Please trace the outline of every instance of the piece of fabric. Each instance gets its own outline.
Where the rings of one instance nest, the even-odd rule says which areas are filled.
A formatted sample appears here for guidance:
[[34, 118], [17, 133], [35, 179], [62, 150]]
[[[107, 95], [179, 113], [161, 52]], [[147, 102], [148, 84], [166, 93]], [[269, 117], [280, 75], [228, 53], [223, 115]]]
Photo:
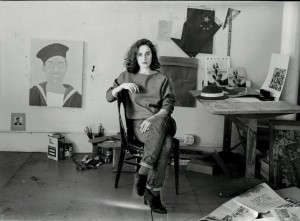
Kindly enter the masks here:
[[171, 82], [176, 100], [175, 102], [175, 106], [188, 107], [196, 107], [196, 101], [194, 97], [188, 92], [191, 90], [197, 90], [198, 59], [194, 58], [173, 57], [167, 56], [161, 56], [159, 59], [161, 66], [160, 70], [166, 74], [169, 78]]
[[187, 20], [184, 24], [182, 32], [182, 37], [179, 39], [171, 38], [185, 53], [191, 57], [195, 57], [199, 53], [203, 53], [212, 54], [213, 50], [213, 38], [214, 34], [218, 31], [221, 25], [215, 22], [215, 12], [212, 10], [191, 8], [187, 8]]
[[[34, 86], [30, 89], [29, 105], [32, 106], [47, 106], [46, 87], [47, 82], [43, 82], [39, 84]], [[64, 94], [63, 107], [71, 107], [80, 108], [82, 105], [82, 97], [71, 85], [65, 84], [63, 85], [66, 89]]]
[[173, 92], [172, 86], [169, 79], [166, 75], [161, 72], [156, 73], [151, 75], [137, 74], [130, 73], [126, 71], [121, 73], [119, 77], [115, 81], [112, 87], [109, 88], [106, 94], [107, 101], [111, 102], [116, 100], [116, 98], [112, 96], [112, 90], [118, 86], [124, 83], [135, 83], [139, 88], [139, 93], [128, 93], [128, 98], [126, 104], [126, 114], [129, 119], [146, 119], [152, 116], [157, 113], [161, 109], [165, 109], [169, 114], [172, 114], [174, 108], [175, 98]]

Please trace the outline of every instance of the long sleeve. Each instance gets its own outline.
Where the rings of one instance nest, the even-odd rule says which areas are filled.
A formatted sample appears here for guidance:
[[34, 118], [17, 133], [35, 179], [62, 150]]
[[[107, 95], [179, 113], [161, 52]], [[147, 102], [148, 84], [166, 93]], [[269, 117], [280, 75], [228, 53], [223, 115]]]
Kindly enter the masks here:
[[115, 80], [113, 84], [113, 86], [112, 86], [107, 90], [106, 94], [106, 98], [108, 102], [114, 102], [117, 98], [112, 95], [112, 90], [120, 85], [124, 82], [124, 74], [126, 73], [122, 72], [124, 73], [121, 73], [119, 77], [116, 79]]
[[174, 109], [175, 99], [175, 98], [172, 87], [170, 80], [167, 78], [166, 78], [162, 86], [162, 92], [161, 90], [162, 96], [162, 109], [164, 109], [170, 114], [172, 114]]

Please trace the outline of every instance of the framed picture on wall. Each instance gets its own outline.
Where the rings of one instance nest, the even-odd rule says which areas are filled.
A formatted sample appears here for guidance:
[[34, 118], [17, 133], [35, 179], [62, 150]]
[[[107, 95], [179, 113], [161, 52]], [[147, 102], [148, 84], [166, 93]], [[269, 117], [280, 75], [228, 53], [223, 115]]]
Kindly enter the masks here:
[[32, 39], [31, 43], [30, 78], [29, 101], [30, 106], [64, 107], [78, 108], [82, 108], [82, 81], [83, 59], [83, 41], [55, 40]]
[[16, 131], [25, 131], [26, 125], [26, 117], [25, 113], [11, 113], [11, 130]]

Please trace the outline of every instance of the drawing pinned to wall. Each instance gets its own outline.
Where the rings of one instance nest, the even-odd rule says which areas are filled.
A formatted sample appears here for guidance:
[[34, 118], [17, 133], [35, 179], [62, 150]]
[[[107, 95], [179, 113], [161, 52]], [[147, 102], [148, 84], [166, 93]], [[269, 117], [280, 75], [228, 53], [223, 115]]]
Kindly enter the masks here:
[[26, 125], [26, 117], [25, 113], [11, 113], [11, 130], [16, 131], [25, 131]]
[[228, 69], [230, 66], [230, 57], [207, 57], [205, 60], [205, 81], [206, 81], [208, 85], [213, 84], [215, 84], [221, 86], [228, 86]]
[[158, 33], [157, 40], [164, 41], [170, 41], [171, 32], [172, 28], [172, 21], [162, 20], [160, 20], [158, 26]]
[[244, 68], [234, 67], [229, 67], [228, 70], [228, 86], [231, 87], [246, 87], [246, 72]]
[[83, 41], [68, 41], [46, 40], [41, 40], [35, 39], [31, 41], [31, 70], [30, 83], [31, 87], [29, 91], [29, 105], [34, 106], [70, 107], [80, 108], [82, 105], [82, 76], [83, 54]]
[[276, 54], [272, 54], [271, 59], [270, 65], [269, 69], [268, 74], [261, 88], [271, 92], [271, 96], [275, 97], [275, 100], [278, 101], [280, 97], [285, 81], [287, 73], [289, 60], [289, 56], [288, 55]]
[[212, 54], [213, 44], [213, 36], [219, 29], [223, 25], [216, 21], [221, 21], [215, 18], [215, 11], [205, 7], [201, 8], [187, 8], [187, 19], [183, 26], [182, 32], [181, 39], [171, 38], [187, 55], [191, 57], [195, 57], [199, 53], [205, 53]]
[[188, 107], [196, 107], [196, 101], [193, 96], [188, 91], [197, 89], [197, 77], [198, 63], [198, 59], [194, 58], [172, 57], [165, 56], [161, 56], [159, 59], [161, 64], [160, 70], [168, 76], [171, 82], [174, 94], [176, 99], [175, 106]]

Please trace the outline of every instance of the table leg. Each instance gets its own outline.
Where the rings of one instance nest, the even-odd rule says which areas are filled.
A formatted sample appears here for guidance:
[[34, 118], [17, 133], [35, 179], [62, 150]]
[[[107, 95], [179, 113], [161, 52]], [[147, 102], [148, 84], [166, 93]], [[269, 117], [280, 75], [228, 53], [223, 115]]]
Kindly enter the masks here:
[[224, 117], [224, 122], [223, 139], [223, 151], [226, 152], [230, 152], [231, 146], [231, 140], [232, 126], [232, 122], [230, 118], [231, 117], [225, 116]]
[[256, 154], [257, 136], [256, 138], [257, 132], [257, 119], [250, 119], [249, 122], [248, 130], [247, 135], [247, 139], [246, 156], [246, 160], [245, 177], [248, 178], [254, 178], [255, 176], [255, 162]]

